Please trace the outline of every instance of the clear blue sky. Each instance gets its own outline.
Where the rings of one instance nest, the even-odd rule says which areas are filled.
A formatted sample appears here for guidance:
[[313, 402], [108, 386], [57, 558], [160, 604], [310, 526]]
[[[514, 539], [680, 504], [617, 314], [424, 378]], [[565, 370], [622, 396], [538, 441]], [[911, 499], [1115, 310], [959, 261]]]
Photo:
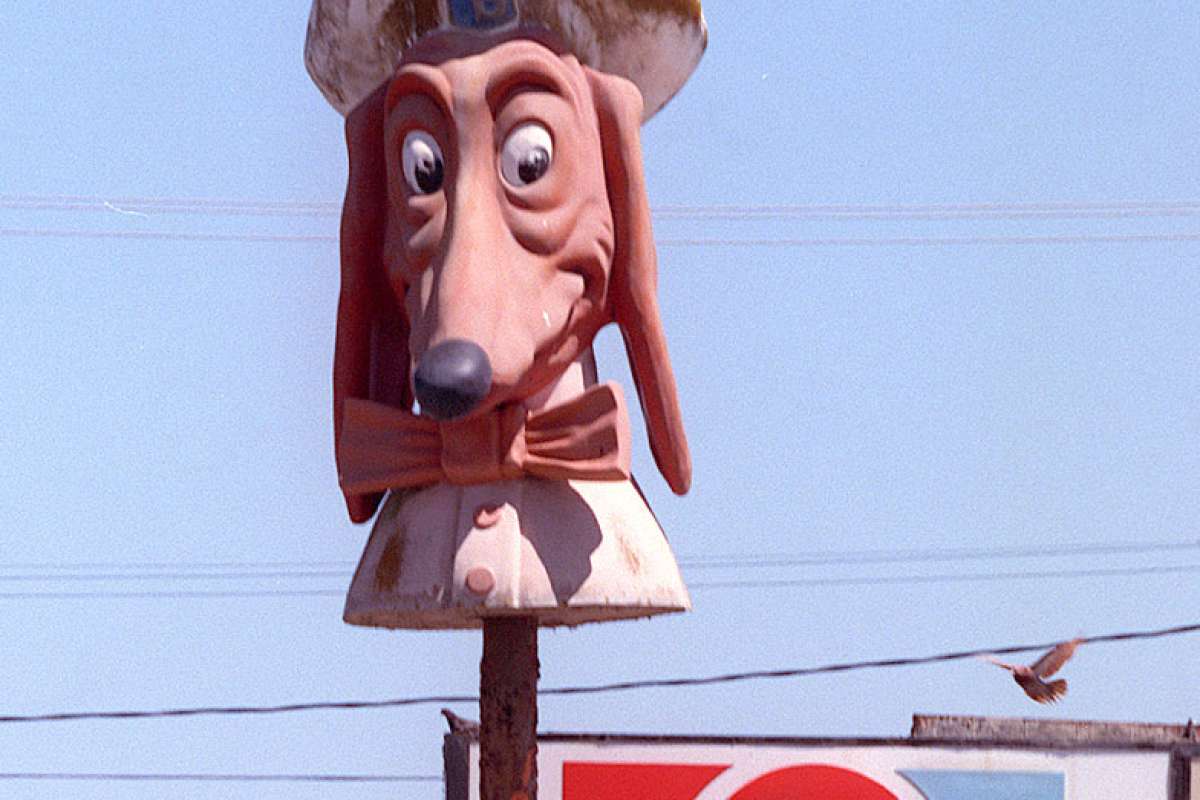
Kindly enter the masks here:
[[[1200, 241], [1200, 126], [1200, 11], [1194, 2], [934, 3], [707, 3], [711, 46], [693, 81], [643, 132], [654, 206], [1074, 203], [1072, 212], [1049, 217], [657, 219], [660, 239], [923, 239], [915, 245], [662, 246], [661, 294], [696, 470], [692, 494], [675, 499], [655, 472], [639, 432], [635, 469], [681, 560], [717, 556], [1200, 541]], [[341, 121], [308, 80], [301, 61], [308, 2], [9, 2], [0, 8], [0, 302], [0, 593], [344, 589], [349, 576], [227, 580], [47, 581], [48, 564], [164, 562], [183, 572], [205, 562], [354, 562], [368, 532], [347, 522], [335, 481], [328, 411], [338, 256], [335, 242], [234, 242], [59, 238], [15, 231], [143, 231], [333, 236], [336, 217], [231, 215], [16, 208], [19, 196], [146, 197], [338, 202], [344, 185]], [[542, 634], [543, 686], [812, 665], [1036, 641], [1200, 621], [1200, 549], [1167, 552], [934, 563], [684, 571], [689, 583], [1198, 565], [1174, 574], [939, 583], [694, 589], [691, 615]], [[0, 597], [0, 714], [275, 703], [475, 692], [479, 634], [379, 632], [343, 626], [340, 597], [34, 598]], [[1180, 722], [1200, 712], [1199, 637], [1083, 648], [1066, 670], [1072, 693], [1056, 708], [1035, 707], [998, 669], [972, 661], [896, 671], [542, 701], [542, 730], [795, 735], [905, 735], [912, 712]], [[414, 709], [159, 721], [0, 725], [0, 772], [440, 773], [443, 724], [434, 706]], [[7, 783], [0, 795], [25, 798], [436, 798], [441, 787]], [[1161, 236], [1159, 240], [930, 245], [929, 238]], [[600, 337], [601, 372], [630, 384], [616, 334]], [[1141, 203], [1122, 217], [1081, 215], [1086, 203]], [[1192, 201], [1191, 214], [1161, 215], [1150, 203]]]

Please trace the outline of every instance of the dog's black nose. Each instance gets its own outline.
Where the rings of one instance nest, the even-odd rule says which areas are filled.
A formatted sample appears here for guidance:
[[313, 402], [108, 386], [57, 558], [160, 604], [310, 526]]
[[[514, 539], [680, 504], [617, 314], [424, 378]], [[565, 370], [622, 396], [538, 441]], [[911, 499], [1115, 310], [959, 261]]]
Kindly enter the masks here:
[[459, 339], [451, 339], [439, 343], [423, 355], [414, 376], [414, 389], [422, 412], [438, 420], [448, 420], [465, 415], [477, 406], [490, 391], [492, 376], [491, 366], [484, 350], [473, 342]]

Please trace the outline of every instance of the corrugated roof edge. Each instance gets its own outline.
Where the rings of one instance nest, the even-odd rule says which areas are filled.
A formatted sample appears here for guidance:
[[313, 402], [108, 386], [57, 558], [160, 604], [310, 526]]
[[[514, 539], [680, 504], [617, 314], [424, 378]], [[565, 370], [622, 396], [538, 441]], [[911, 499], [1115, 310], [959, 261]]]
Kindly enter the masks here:
[[1195, 727], [1190, 720], [1185, 724], [1070, 720], [914, 714], [911, 732], [912, 739], [921, 741], [1000, 742], [1016, 744], [1032, 743], [1040, 746], [1077, 748], [1103, 746], [1168, 748], [1175, 745], [1200, 743]]
[[[932, 715], [915, 714], [911, 737], [811, 737], [756, 735], [734, 735], [730, 736], [650, 734], [550, 732], [538, 733], [538, 743], [632, 744], [826, 747], [893, 746], [897, 747], [994, 748], [1071, 751], [1186, 752], [1189, 757], [1200, 757], [1200, 740], [1185, 738], [1186, 725]], [[477, 734], [446, 734], [446, 738], [467, 742], [477, 741]]]

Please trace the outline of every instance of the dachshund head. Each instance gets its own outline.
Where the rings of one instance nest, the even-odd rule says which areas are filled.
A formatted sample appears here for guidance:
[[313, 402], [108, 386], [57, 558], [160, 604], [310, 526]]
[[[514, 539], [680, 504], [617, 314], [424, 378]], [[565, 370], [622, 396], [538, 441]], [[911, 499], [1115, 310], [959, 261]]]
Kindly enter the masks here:
[[[685, 493], [690, 483], [690, 462], [656, 299], [656, 259], [640, 155], [641, 94], [630, 81], [586, 68], [549, 42], [526, 37], [491, 40], [450, 33], [429, 38], [410, 51], [392, 79], [348, 115], [349, 183], [342, 218], [342, 281], [334, 371], [335, 435], [345, 397], [364, 397], [412, 409], [414, 397], [424, 415], [443, 420], [469, 416], [528, 399], [546, 387], [590, 347], [597, 330], [614, 320], [622, 331], [657, 464], [674, 492]], [[372, 515], [379, 496], [347, 495], [351, 517], [361, 522]]]

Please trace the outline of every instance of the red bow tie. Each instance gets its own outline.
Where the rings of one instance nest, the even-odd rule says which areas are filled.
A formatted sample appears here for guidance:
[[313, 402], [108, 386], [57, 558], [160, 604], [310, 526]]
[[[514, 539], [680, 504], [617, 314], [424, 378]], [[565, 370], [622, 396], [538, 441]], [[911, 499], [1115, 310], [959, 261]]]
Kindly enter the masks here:
[[529, 413], [519, 404], [504, 406], [483, 415], [440, 423], [395, 407], [357, 398], [345, 399], [338, 455], [340, 485], [347, 493], [360, 494], [446, 482], [463, 486], [529, 476], [552, 479], [621, 480], [630, 478], [630, 432], [625, 402], [620, 386], [612, 382], [595, 385], [566, 403]]

